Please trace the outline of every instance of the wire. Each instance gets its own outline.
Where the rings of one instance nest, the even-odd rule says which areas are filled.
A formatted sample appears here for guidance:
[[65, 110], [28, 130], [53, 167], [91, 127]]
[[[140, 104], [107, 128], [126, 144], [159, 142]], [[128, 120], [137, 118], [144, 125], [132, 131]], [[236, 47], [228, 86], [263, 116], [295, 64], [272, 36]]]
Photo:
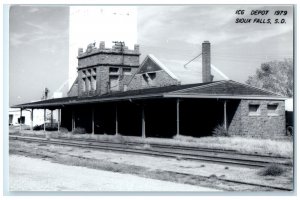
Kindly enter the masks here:
[[184, 63], [184, 68], [186, 68], [186, 66], [197, 58], [203, 54], [201, 53], [195, 57], [191, 60], [189, 61], [185, 64]]

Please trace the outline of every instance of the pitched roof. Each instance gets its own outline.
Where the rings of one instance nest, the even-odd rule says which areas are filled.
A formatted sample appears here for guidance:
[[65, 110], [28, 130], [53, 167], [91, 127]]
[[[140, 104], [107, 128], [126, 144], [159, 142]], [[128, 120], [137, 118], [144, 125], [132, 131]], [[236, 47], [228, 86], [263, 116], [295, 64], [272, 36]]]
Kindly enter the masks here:
[[163, 70], [169, 74], [172, 78], [178, 80], [179, 82], [179, 80], [175, 74], [171, 71], [162, 63], [153, 55], [151, 54], [149, 54], [144, 60], [140, 66], [141, 66], [137, 73], [143, 73], [147, 71], [148, 70], [144, 69], [145, 64], [149, 59], [155, 63], [156, 65], [153, 70], [154, 71]]
[[175, 85], [163, 87], [159, 87], [121, 92], [110, 93], [98, 96], [88, 97], [69, 97], [53, 99], [17, 105], [11, 107], [18, 108], [40, 108], [61, 107], [67, 105], [72, 105], [85, 104], [105, 102], [112, 101], [119, 101], [131, 99], [140, 99], [163, 98], [200, 98], [221, 98], [228, 99], [232, 98], [237, 99], [273, 99], [284, 100], [285, 98], [281, 96], [274, 93], [251, 86], [233, 81], [229, 80], [230, 81], [217, 81], [213, 82], [201, 83], [182, 85]]
[[230, 80], [228, 81], [222, 81], [212, 82], [211, 84], [207, 85], [203, 85], [185, 89], [173, 92], [171, 93], [190, 94], [200, 94], [215, 95], [220, 96], [224, 95], [229, 96], [244, 96], [242, 95], [251, 96], [279, 96], [278, 94], [258, 88], [245, 84], [244, 84]]

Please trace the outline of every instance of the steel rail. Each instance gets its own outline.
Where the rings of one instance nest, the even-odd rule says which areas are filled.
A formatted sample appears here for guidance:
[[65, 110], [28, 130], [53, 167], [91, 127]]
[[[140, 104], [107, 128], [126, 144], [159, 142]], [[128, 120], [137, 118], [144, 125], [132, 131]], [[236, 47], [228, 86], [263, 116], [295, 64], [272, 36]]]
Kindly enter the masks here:
[[203, 161], [208, 162], [217, 163], [250, 167], [265, 167], [269, 165], [274, 162], [252, 160], [246, 159], [237, 158], [231, 157], [233, 158], [228, 158], [218, 157], [214, 155], [198, 155], [178, 152], [162, 151], [151, 149], [141, 149], [131, 148], [127, 145], [112, 146], [108, 145], [106, 146], [93, 143], [89, 142], [77, 141], [73, 141], [69, 140], [69, 141], [58, 139], [48, 139], [32, 137], [14, 136], [10, 136], [10, 139], [33, 142], [45, 143], [52, 144], [70, 146], [86, 148], [102, 150], [107, 150], [120, 152], [125, 153], [129, 153], [146, 155], [155, 156], [166, 157], [180, 159], [199, 161]]
[[[99, 144], [107, 144], [112, 145], [110, 144], [123, 145], [135, 145], [140, 146], [149, 144], [152, 148], [157, 148], [176, 149], [185, 151], [204, 152], [219, 153], [231, 155], [249, 156], [250, 157], [266, 159], [281, 159], [287, 161], [291, 159], [287, 157], [277, 156], [266, 155], [256, 154], [251, 154], [247, 153], [239, 152], [235, 150], [215, 149], [211, 148], [187, 146], [175, 145], [162, 144], [152, 143], [146, 142], [148, 143], [140, 142], [123, 142], [125, 143], [109, 141], [109, 140], [98, 141], [94, 139], [88, 139], [72, 138], [64, 137], [60, 136], [59, 138], [51, 138], [54, 139], [60, 139], [74, 141], [91, 142]], [[45, 138], [44, 136], [35, 136], [33, 137]], [[32, 137], [33, 136], [26, 136], [28, 137]], [[15, 135], [11, 135], [9, 136], [13, 136]]]
[[[289, 159], [288, 157], [276, 156], [267, 155], [253, 154], [239, 152], [235, 150], [214, 149], [210, 148], [200, 147], [194, 147], [182, 146], [176, 145], [178, 146], [172, 145], [163, 144], [149, 143], [129, 142], [125, 142], [125, 144], [130, 145], [143, 145], [148, 144], [152, 147], [162, 148], [173, 149], [186, 150], [206, 152], [218, 153], [231, 154], [229, 155], [235, 154], [233, 155], [250, 156], [263, 158], [280, 159]], [[123, 144], [119, 142], [103, 141], [99, 141], [92, 139], [86, 139], [72, 138], [72, 139], [65, 137], [61, 137], [58, 139], [63, 139], [80, 141], [91, 142], [99, 143], [116, 144]]]

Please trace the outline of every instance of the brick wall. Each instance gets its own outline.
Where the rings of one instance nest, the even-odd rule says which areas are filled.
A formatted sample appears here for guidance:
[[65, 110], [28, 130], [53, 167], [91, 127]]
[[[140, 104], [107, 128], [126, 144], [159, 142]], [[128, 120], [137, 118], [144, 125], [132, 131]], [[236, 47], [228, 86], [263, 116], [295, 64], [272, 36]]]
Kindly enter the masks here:
[[78, 96], [78, 84], [79, 83], [75, 82], [70, 89], [67, 95], [69, 96], [67, 97]]
[[103, 66], [98, 68], [97, 81], [97, 90], [98, 88], [97, 93], [99, 94], [103, 94], [108, 93], [108, 86], [107, 84], [109, 80], [109, 67], [105, 67]]
[[104, 65], [118, 66], [123, 65], [127, 66], [138, 67], [139, 65], [139, 55], [133, 54], [124, 55], [124, 59], [122, 54], [117, 54], [113, 51], [111, 52], [100, 52], [97, 54], [92, 55], [87, 57], [79, 57], [78, 63], [78, 67], [81, 68], [89, 67], [90, 66]]
[[153, 80], [149, 77], [147, 82], [146, 80], [143, 76], [145, 75], [141, 74], [136, 74], [132, 79], [128, 86], [128, 90], [132, 90], [148, 88], [153, 87], [161, 87], [171, 85], [177, 85], [181, 83], [177, 80], [172, 78], [168, 73], [163, 70], [159, 70], [161, 71], [155, 71], [155, 78], [153, 78]]
[[[242, 125], [241, 121], [242, 117], [241, 112], [241, 101], [240, 101], [236, 104], [238, 104], [237, 109], [234, 111], [233, 109], [234, 114], [232, 120], [230, 124], [228, 124], [228, 133], [231, 135], [242, 135], [243, 131], [242, 133]], [[227, 103], [230, 104], [230, 103], [231, 102]]]
[[[228, 128], [229, 134], [234, 135], [254, 137], [269, 138], [280, 138], [285, 135], [285, 106], [284, 101], [266, 100], [241, 100], [241, 101], [238, 107], [231, 123]], [[258, 112], [249, 112], [249, 105], [259, 105]], [[268, 105], [274, 105], [278, 105], [278, 106], [275, 112], [268, 109]]]
[[[128, 90], [128, 86], [131, 80], [135, 74], [137, 72], [138, 68], [131, 68], [131, 72], [130, 75], [126, 75], [126, 73], [123, 77], [123, 79], [121, 82], [120, 88], [121, 87], [123, 91]], [[126, 89], [124, 88], [127, 87]]]

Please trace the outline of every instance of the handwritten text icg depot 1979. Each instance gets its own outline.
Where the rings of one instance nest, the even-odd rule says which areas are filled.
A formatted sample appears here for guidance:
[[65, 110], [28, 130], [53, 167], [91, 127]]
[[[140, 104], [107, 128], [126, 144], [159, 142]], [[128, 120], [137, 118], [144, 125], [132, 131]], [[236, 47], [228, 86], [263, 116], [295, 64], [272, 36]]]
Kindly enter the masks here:
[[240, 9], [242, 10], [236, 10], [235, 14], [238, 16], [235, 20], [235, 23], [244, 24], [248, 24], [252, 23], [257, 24], [286, 24], [286, 20], [285, 17], [288, 13], [288, 11], [284, 10], [277, 10], [273, 11], [267, 10], [246, 10]]

